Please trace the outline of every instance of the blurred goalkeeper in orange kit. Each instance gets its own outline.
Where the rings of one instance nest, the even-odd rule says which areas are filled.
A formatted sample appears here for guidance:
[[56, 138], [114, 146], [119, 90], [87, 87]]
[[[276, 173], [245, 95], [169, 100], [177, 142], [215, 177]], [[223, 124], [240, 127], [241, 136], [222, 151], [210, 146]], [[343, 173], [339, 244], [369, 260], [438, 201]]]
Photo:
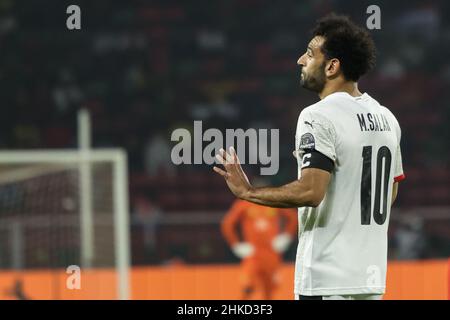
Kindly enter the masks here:
[[[241, 264], [242, 268], [241, 279], [241, 283], [243, 287], [241, 299], [249, 299], [258, 286], [263, 289], [263, 299], [271, 299], [279, 281], [279, 277], [278, 273], [282, 263], [282, 255], [289, 247], [297, 232], [297, 214], [295, 210], [287, 209], [279, 209], [262, 206], [238, 199], [234, 203], [223, 219], [221, 226], [223, 235], [230, 246], [234, 254], [242, 260]], [[239, 238], [238, 231], [239, 226], [241, 229], [242, 239]], [[281, 223], [284, 217], [284, 227], [281, 231]]]

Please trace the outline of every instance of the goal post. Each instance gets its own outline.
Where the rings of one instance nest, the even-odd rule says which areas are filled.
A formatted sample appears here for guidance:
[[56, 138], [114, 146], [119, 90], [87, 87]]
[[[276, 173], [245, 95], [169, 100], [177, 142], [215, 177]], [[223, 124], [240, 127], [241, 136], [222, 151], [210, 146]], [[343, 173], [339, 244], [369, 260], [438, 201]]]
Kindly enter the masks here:
[[112, 268], [115, 274], [117, 291], [115, 296], [119, 299], [129, 299], [129, 276], [130, 260], [127, 157], [123, 149], [81, 149], [57, 150], [0, 151], [0, 239], [0, 268], [8, 270], [18, 269], [23, 270], [42, 268], [60, 268], [75, 264], [85, 268]]

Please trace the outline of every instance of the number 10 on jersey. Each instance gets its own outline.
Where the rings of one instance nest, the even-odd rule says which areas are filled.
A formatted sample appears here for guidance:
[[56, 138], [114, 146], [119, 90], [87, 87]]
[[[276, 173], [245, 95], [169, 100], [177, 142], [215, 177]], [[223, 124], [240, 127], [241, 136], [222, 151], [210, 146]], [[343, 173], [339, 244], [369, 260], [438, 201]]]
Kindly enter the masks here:
[[[387, 216], [388, 204], [387, 205], [390, 171], [392, 158], [391, 153], [388, 147], [382, 145], [377, 152], [376, 165], [376, 173], [375, 190], [373, 212], [373, 216], [376, 223], [380, 225], [384, 224]], [[372, 146], [364, 146], [362, 153], [363, 162], [361, 182], [361, 225], [370, 225], [371, 221], [372, 193]]]

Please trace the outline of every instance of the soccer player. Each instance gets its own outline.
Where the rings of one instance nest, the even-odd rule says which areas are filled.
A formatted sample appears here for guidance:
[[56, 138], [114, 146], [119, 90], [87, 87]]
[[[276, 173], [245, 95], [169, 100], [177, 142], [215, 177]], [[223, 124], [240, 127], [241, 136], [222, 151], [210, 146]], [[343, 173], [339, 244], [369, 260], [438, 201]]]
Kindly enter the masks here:
[[[230, 246], [234, 254], [241, 259], [241, 271], [242, 299], [246, 300], [251, 298], [257, 287], [261, 287], [264, 299], [268, 300], [272, 299], [274, 291], [278, 285], [280, 277], [279, 272], [282, 261], [282, 255], [288, 248], [297, 232], [297, 220], [291, 209], [281, 209], [262, 206], [249, 202], [237, 199], [225, 216], [221, 224], [222, 232], [227, 242]], [[242, 237], [239, 237], [238, 232], [240, 226]], [[281, 222], [284, 222], [284, 229], [281, 228]]]
[[400, 127], [394, 115], [367, 93], [361, 93], [357, 84], [358, 79], [370, 70], [375, 64], [375, 46], [369, 34], [345, 17], [332, 14], [318, 21], [306, 51], [298, 60], [301, 72], [301, 86], [317, 93], [320, 101], [302, 110], [298, 119], [295, 140], [295, 154], [298, 160], [298, 180], [282, 186], [258, 188], [252, 186], [241, 167], [234, 148], [230, 148], [229, 153], [222, 149], [216, 157], [225, 170], [214, 166], [215, 171], [224, 177], [229, 188], [238, 198], [270, 207], [298, 207], [298, 214], [300, 234], [297, 252], [294, 291], [295, 299], [381, 299], [385, 291], [387, 260], [387, 232], [391, 206], [397, 196], [398, 182], [404, 178], [400, 147]]

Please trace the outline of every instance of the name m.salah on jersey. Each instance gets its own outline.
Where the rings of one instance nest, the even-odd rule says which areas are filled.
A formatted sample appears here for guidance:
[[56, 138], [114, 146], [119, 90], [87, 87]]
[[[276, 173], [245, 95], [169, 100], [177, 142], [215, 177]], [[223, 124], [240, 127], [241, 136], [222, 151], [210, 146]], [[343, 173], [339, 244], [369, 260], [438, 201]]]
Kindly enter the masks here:
[[363, 114], [365, 113], [358, 113], [357, 116], [359, 123], [361, 131], [391, 131], [391, 129], [387, 120], [383, 114], [369, 113]]

